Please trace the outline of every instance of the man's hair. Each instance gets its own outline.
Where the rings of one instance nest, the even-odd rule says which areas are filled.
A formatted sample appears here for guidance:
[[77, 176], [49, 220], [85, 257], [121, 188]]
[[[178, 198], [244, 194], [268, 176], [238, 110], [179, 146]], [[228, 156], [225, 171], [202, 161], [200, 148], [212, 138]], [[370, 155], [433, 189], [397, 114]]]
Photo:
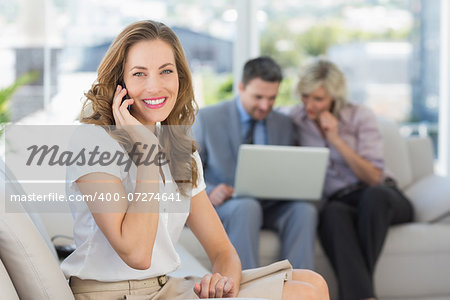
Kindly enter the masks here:
[[256, 78], [260, 78], [264, 81], [271, 82], [281, 82], [283, 78], [281, 69], [279, 65], [271, 58], [267, 56], [262, 56], [248, 61], [245, 63], [243, 71], [242, 79], [241, 81], [244, 87], [252, 80]]

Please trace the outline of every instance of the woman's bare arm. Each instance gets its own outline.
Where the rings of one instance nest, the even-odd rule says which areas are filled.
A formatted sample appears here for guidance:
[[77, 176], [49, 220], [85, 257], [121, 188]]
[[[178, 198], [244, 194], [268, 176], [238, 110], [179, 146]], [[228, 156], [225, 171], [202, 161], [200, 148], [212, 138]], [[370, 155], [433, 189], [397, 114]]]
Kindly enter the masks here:
[[86, 201], [89, 207], [96, 223], [110, 243], [113, 248], [127, 265], [136, 269], [148, 269], [151, 263], [152, 253], [157, 231], [159, 215], [158, 211], [159, 209], [157, 202], [142, 202], [137, 195], [150, 192], [157, 193], [159, 188], [159, 170], [157, 166], [139, 166], [135, 191], [133, 198], [125, 192], [124, 188], [120, 179], [115, 176], [104, 173], [90, 173], [81, 177], [76, 181], [82, 194], [94, 196], [109, 194], [114, 200], [114, 195], [118, 195], [119, 201], [115, 202], [111, 201], [107, 202], [98, 200], [94, 201]]
[[216, 212], [207, 196], [206, 192], [204, 190], [192, 198], [190, 216], [188, 217], [187, 224], [199, 240], [206, 252], [211, 262], [213, 273], [217, 273], [228, 278], [232, 278], [234, 285], [232, 293], [228, 296], [236, 296], [239, 290], [239, 285], [241, 277], [241, 263], [237, 253], [230, 241]]

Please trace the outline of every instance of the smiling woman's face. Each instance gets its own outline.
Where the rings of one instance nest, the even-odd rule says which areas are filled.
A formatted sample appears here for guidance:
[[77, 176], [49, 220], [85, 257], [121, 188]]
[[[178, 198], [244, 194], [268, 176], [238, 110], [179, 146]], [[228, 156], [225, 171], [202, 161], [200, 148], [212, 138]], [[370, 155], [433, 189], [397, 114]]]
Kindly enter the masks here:
[[124, 80], [128, 95], [135, 100], [131, 106], [130, 113], [144, 125], [149, 125], [164, 121], [168, 117], [176, 102], [178, 93], [179, 81], [177, 69], [172, 47], [167, 43], [161, 40], [155, 40], [141, 41], [130, 47], [126, 59], [124, 70]]

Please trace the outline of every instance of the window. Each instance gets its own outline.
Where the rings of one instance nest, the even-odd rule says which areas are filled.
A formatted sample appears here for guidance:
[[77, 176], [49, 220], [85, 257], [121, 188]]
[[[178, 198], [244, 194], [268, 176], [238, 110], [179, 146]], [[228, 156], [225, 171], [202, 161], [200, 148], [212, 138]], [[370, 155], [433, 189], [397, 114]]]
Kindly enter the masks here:
[[280, 91], [279, 105], [292, 105], [299, 102], [299, 97], [294, 91], [300, 67], [310, 59], [322, 55], [336, 63], [346, 74], [349, 91], [349, 100], [369, 106], [377, 115], [402, 123], [402, 131], [406, 134], [420, 134], [431, 135], [436, 150], [439, 94], [439, 56], [440, 0], [349, 0], [341, 1], [321, 0], [283, 1], [267, 0], [261, 3], [260, 9], [267, 16], [261, 26], [261, 53], [273, 56], [283, 66], [286, 77]]
[[[81, 108], [83, 93], [89, 89], [96, 77], [97, 67], [113, 39], [127, 24], [144, 19], [151, 19], [163, 22], [171, 27], [177, 33], [185, 50], [193, 75], [197, 100], [202, 104], [217, 101], [216, 92], [224, 82], [227, 87], [232, 70], [232, 41], [235, 30], [236, 13], [233, 0], [206, 1], [202, 0], [180, 2], [175, 0], [161, 1], [130, 0], [124, 1], [76, 0], [2, 0], [0, 4], [0, 24], [4, 30], [0, 33], [3, 42], [0, 47], [0, 51], [3, 59], [0, 63], [3, 71], [1, 79], [2, 87], [12, 84], [18, 75], [34, 70], [39, 71], [39, 78], [16, 92], [11, 100], [11, 120], [24, 122], [32, 117], [33, 122], [40, 121], [62, 123], [69, 123], [76, 118]], [[32, 112], [44, 113], [44, 107], [47, 113], [45, 117], [39, 118]]]

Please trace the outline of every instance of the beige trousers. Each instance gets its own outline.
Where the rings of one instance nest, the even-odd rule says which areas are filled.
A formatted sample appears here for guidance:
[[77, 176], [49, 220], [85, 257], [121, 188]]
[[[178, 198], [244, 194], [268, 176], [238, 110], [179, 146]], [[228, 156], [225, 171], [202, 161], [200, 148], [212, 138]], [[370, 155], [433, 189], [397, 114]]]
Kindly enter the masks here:
[[[103, 282], [92, 280], [83, 280], [76, 277], [71, 277], [70, 281], [70, 285], [76, 300], [121, 300], [125, 299], [132, 300], [168, 300], [199, 299], [193, 291], [194, 284], [200, 282], [200, 277], [189, 276], [184, 278], [169, 277], [167, 282], [162, 288], [158, 283], [157, 279], [153, 278], [142, 280], [133, 280], [117, 282]], [[243, 271], [241, 281], [238, 297], [247, 297], [264, 298], [272, 300], [279, 300], [281, 299], [284, 282], [292, 279], [292, 267], [288, 261], [284, 260], [264, 267], [246, 270]]]

